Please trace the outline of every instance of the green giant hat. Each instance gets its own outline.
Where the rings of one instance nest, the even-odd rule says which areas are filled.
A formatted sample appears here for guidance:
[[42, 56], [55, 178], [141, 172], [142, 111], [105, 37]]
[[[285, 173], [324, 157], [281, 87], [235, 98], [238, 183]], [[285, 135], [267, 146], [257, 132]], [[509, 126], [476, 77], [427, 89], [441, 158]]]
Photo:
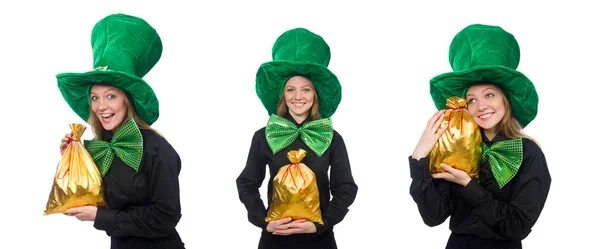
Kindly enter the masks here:
[[538, 96], [534, 85], [523, 73], [516, 71], [520, 58], [520, 51], [519, 46], [514, 36], [500, 27], [478, 24], [472, 24], [460, 31], [454, 38], [450, 46], [449, 59], [453, 72], [439, 75], [430, 80], [430, 93], [438, 111], [446, 107], [446, 99], [451, 96], [465, 96], [466, 92], [470, 86], [476, 83], [491, 83], [500, 87], [509, 100], [512, 107], [513, 115], [522, 127], [526, 127], [537, 115], [538, 103]]
[[90, 107], [90, 88], [97, 83], [108, 83], [123, 90], [133, 102], [134, 107], [138, 115], [149, 125], [155, 122], [159, 116], [159, 102], [152, 88], [142, 79], [154, 66], [160, 59], [162, 52], [162, 42], [155, 29], [144, 20], [140, 18], [123, 14], [114, 14], [106, 17], [97, 22], [92, 31], [91, 38], [91, 43], [93, 51], [93, 70], [81, 73], [63, 73], [57, 75], [58, 87], [63, 97], [75, 113], [87, 122], [89, 117]]
[[330, 49], [328, 45], [322, 37], [304, 28], [296, 28], [284, 32], [276, 41], [272, 49], [272, 55], [273, 61], [263, 63], [260, 67], [256, 75], [256, 91], [259, 98], [270, 115], [277, 112], [278, 103], [283, 93], [283, 88], [289, 78], [296, 76], [302, 76], [311, 80], [319, 98], [319, 111], [324, 119], [334, 114], [341, 100], [341, 85], [335, 74], [332, 73], [327, 67], [330, 61]]

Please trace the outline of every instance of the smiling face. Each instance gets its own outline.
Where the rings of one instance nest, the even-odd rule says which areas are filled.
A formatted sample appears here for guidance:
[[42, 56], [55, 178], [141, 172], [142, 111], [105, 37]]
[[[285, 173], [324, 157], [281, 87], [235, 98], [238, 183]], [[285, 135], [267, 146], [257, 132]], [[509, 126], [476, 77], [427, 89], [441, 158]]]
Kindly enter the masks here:
[[91, 110], [99, 120], [105, 130], [115, 132], [123, 123], [127, 115], [126, 94], [121, 90], [115, 87], [108, 85], [97, 84], [92, 87], [90, 92]]
[[500, 131], [500, 123], [505, 115], [506, 111], [506, 105], [504, 101], [504, 94], [500, 88], [492, 84], [478, 84], [472, 86], [469, 88], [465, 97], [468, 104], [467, 109], [472, 118], [479, 126], [483, 128], [488, 138], [494, 137]]
[[309, 115], [315, 99], [316, 92], [312, 83], [309, 79], [301, 76], [296, 76], [289, 79], [284, 87], [284, 92], [283, 97], [285, 100], [289, 112], [292, 116], [297, 122], [301, 122], [305, 120]]

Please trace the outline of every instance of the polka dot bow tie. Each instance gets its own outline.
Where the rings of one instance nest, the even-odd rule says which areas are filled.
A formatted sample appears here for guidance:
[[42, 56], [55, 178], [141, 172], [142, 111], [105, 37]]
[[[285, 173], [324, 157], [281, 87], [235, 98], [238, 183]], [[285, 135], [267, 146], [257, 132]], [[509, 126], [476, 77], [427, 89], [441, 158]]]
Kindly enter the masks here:
[[298, 137], [319, 157], [323, 155], [330, 145], [333, 137], [333, 131], [331, 118], [321, 119], [307, 122], [300, 127], [288, 120], [273, 113], [270, 118], [266, 127], [266, 139], [273, 153], [274, 154], [284, 149], [293, 143]]
[[84, 145], [94, 160], [100, 172], [103, 176], [107, 173], [113, 161], [115, 155], [125, 163], [137, 172], [138, 172], [143, 153], [143, 140], [142, 135], [138, 127], [133, 118], [128, 121], [115, 133], [110, 142], [97, 139], [84, 141]]
[[482, 149], [482, 163], [489, 162], [492, 173], [497, 181], [501, 190], [517, 173], [521, 165], [523, 158], [523, 151], [522, 138], [516, 138], [518, 139], [506, 140], [497, 142], [488, 147], [484, 142]]

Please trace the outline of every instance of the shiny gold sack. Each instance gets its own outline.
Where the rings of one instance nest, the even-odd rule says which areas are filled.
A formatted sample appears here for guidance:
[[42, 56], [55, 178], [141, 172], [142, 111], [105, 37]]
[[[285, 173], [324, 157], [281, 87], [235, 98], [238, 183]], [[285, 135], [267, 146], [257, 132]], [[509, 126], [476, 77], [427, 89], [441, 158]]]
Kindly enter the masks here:
[[60, 213], [66, 213], [69, 208], [89, 205], [102, 207], [106, 206], [103, 192], [102, 177], [91, 156], [87, 151], [81, 142], [80, 139], [84, 132], [86, 127], [80, 124], [70, 124], [73, 134], [72, 140], [65, 150], [57, 167], [53, 185], [44, 213], [46, 215]]
[[306, 150], [300, 149], [288, 152], [287, 156], [291, 163], [280, 168], [273, 180], [273, 201], [268, 211], [265, 221], [268, 222], [289, 217], [293, 220], [304, 219], [324, 225], [322, 217], [320, 206], [319, 192], [314, 172], [307, 166], [300, 161], [306, 156]]
[[479, 178], [479, 164], [481, 159], [482, 147], [482, 140], [480, 128], [474, 121], [466, 109], [467, 101], [459, 97], [454, 96], [447, 99], [446, 103], [447, 107], [444, 111], [444, 119], [441, 123], [440, 128], [447, 124], [448, 126], [431, 151], [429, 155], [429, 169], [431, 173], [439, 173], [444, 172], [440, 165], [443, 162], [457, 169], [465, 171], [473, 179]]

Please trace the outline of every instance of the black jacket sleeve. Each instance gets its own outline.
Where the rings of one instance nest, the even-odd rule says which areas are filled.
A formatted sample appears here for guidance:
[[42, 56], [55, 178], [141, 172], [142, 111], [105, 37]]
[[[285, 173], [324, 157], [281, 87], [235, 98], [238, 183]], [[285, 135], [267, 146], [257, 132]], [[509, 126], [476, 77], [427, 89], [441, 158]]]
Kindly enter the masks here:
[[163, 237], [171, 234], [175, 228], [181, 217], [179, 183], [178, 178], [181, 166], [180, 158], [173, 148], [169, 146], [158, 146], [157, 152], [153, 157], [151, 168], [148, 174], [149, 185], [152, 195], [149, 206], [128, 207], [126, 210], [120, 211], [102, 208], [98, 208], [94, 227], [100, 230], [106, 231], [108, 235], [118, 237], [132, 236], [150, 238]]
[[511, 239], [520, 240], [526, 237], [539, 217], [543, 208], [548, 195], [551, 182], [551, 179], [544, 155], [540, 148], [530, 140], [523, 139], [524, 157], [520, 170], [513, 180], [512, 193], [510, 201], [502, 201], [493, 197], [491, 193], [475, 181], [472, 180], [465, 188], [464, 197], [470, 205], [474, 207], [474, 211], [484, 222], [493, 227], [500, 235]]
[[267, 211], [263, 201], [260, 196], [259, 190], [265, 177], [266, 171], [267, 158], [261, 151], [261, 137], [258, 131], [254, 134], [252, 141], [245, 168], [243, 170], [236, 180], [237, 187], [240, 201], [245, 205], [248, 213], [248, 219], [252, 224], [265, 230], [268, 223], [265, 220], [267, 213]]
[[328, 206], [327, 217], [323, 217], [324, 225], [316, 224], [317, 231], [316, 236], [331, 228], [335, 225], [342, 221], [349, 210], [349, 206], [354, 202], [357, 194], [358, 188], [353, 178], [350, 166], [349, 158], [345, 144], [341, 136], [336, 131], [330, 147], [331, 164], [330, 175], [330, 190], [332, 195], [332, 199]]
[[428, 165], [429, 157], [423, 158], [416, 160], [409, 155], [409, 164], [412, 181], [410, 187], [410, 194], [417, 205], [421, 216], [425, 224], [431, 227], [442, 224], [453, 212], [454, 204], [453, 205], [454, 198], [453, 194], [452, 183], [442, 179], [433, 179], [430, 174]]

